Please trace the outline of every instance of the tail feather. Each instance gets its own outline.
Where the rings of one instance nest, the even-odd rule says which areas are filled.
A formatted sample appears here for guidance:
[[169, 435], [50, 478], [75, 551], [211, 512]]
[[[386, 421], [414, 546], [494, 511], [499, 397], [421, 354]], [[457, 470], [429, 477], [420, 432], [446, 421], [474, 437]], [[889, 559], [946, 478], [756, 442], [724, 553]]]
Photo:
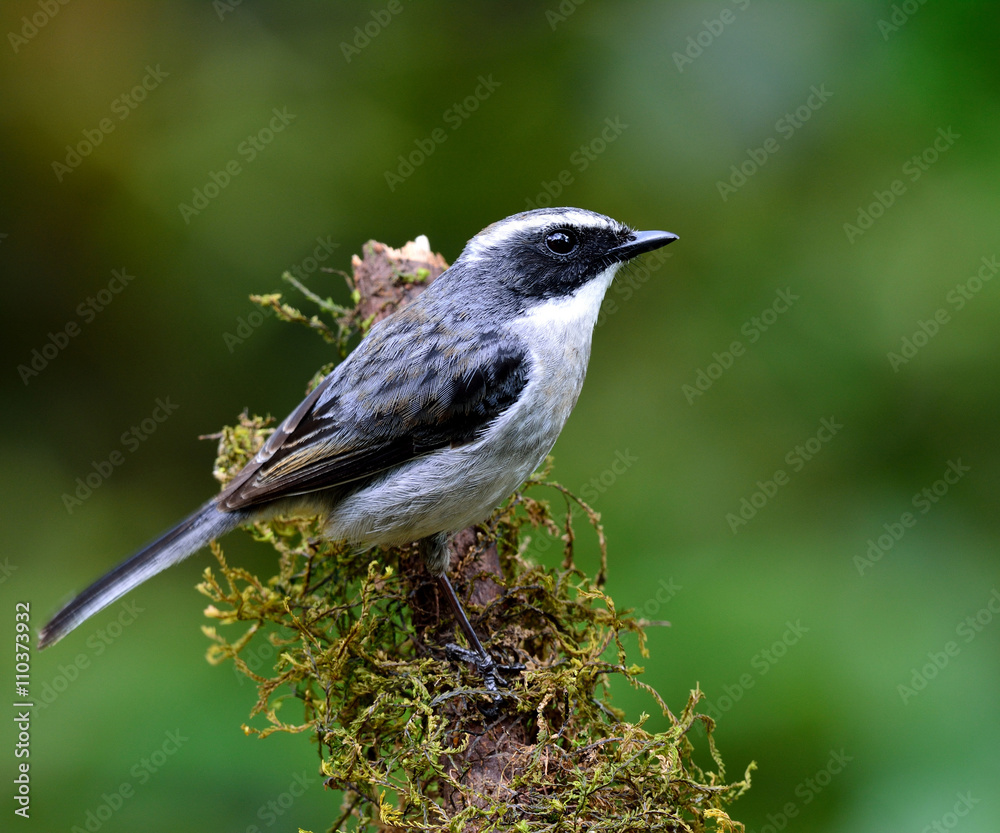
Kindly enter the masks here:
[[40, 649], [54, 644], [85, 621], [148, 579], [199, 550], [214, 538], [220, 537], [245, 521], [245, 513], [219, 511], [214, 498], [176, 526], [102, 577], [68, 603], [40, 630], [37, 644]]

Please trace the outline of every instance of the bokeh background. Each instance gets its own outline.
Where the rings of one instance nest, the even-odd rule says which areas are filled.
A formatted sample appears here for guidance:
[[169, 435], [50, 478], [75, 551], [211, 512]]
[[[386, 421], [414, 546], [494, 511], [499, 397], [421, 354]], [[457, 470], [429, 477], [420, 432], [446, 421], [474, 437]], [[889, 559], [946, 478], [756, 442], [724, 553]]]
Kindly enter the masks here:
[[[753, 831], [997, 830], [1000, 818], [996, 787], [1000, 716], [997, 472], [1000, 165], [996, 5], [927, 2], [779, 3], [465, 3], [11, 2], [0, 8], [1, 269], [3, 274], [2, 631], [12, 645], [14, 602], [29, 601], [35, 628], [69, 595], [210, 495], [214, 443], [196, 439], [250, 411], [284, 416], [331, 351], [304, 329], [254, 317], [248, 294], [281, 289], [280, 273], [296, 267], [315, 291], [347, 300], [338, 270], [373, 236], [396, 246], [422, 232], [450, 260], [487, 223], [534, 205], [573, 204], [681, 235], [665, 259], [646, 258], [611, 289], [582, 400], [555, 450], [557, 479], [589, 496], [605, 521], [612, 565], [609, 589], [619, 605], [673, 624], [651, 630], [646, 678], [678, 710], [698, 683], [719, 720], [718, 741], [732, 777], [756, 760], [753, 789], [731, 809]], [[250, 685], [204, 661], [203, 599], [193, 588], [209, 559], [203, 554], [147, 586], [32, 662], [31, 819], [18, 830], [325, 830], [340, 804], [318, 781], [314, 748], [305, 737], [246, 738], [239, 729], [255, 699]], [[232, 535], [228, 556], [264, 573], [274, 555]], [[616, 702], [665, 726], [647, 695], [621, 689]], [[2, 771], [14, 772], [12, 720], [5, 720]], [[100, 484], [76, 504], [66, 499], [88, 475]], [[594, 546], [584, 545], [582, 563], [595, 568]]]

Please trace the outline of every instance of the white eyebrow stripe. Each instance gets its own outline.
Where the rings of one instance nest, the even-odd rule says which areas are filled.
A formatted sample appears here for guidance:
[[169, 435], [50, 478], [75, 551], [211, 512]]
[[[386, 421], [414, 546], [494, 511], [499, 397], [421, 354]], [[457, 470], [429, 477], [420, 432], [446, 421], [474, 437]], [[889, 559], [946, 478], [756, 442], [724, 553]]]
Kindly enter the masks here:
[[564, 209], [499, 222], [486, 228], [470, 242], [486, 247], [501, 245], [509, 239], [527, 232], [561, 224], [576, 226], [603, 227], [610, 227], [612, 223], [607, 217], [576, 209]]

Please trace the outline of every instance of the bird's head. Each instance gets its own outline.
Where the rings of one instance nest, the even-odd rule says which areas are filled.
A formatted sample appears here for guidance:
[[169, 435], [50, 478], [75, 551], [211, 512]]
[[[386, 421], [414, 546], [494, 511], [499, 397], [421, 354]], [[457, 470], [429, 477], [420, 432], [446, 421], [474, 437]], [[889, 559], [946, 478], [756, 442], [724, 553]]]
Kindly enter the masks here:
[[510, 216], [487, 227], [469, 241], [454, 266], [466, 277], [477, 279], [484, 291], [488, 291], [487, 283], [497, 285], [525, 302], [569, 296], [596, 279], [601, 279], [605, 289], [619, 266], [638, 255], [662, 247], [678, 239], [676, 235], [663, 231], [636, 231], [610, 217], [578, 208], [563, 207], [531, 210]]

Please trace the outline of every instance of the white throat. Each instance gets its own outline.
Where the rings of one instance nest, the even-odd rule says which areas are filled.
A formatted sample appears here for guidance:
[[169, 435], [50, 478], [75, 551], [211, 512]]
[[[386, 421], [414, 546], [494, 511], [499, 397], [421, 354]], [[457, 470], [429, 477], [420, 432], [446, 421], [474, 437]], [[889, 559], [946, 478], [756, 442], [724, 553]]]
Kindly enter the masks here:
[[573, 337], [572, 330], [577, 334], [586, 333], [588, 343], [598, 317], [605, 294], [622, 263], [614, 263], [594, 278], [579, 288], [571, 295], [548, 299], [535, 305], [516, 321], [518, 327], [538, 328], [542, 333], [548, 333], [552, 337], [568, 336]]

